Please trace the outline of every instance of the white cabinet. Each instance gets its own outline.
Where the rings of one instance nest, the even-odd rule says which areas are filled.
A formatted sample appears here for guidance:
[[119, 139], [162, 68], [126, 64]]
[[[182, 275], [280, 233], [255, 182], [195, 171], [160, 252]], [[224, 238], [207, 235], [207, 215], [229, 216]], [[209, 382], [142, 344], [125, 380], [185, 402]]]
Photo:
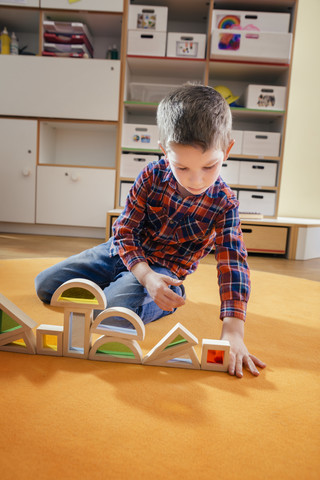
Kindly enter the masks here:
[[72, 167], [38, 166], [37, 175], [37, 199], [36, 222], [42, 224], [94, 227], [105, 227], [106, 221], [106, 212], [114, 207], [114, 200], [115, 170], [111, 169], [82, 168]]
[[70, 0], [41, 0], [41, 8], [54, 8], [58, 9], [79, 10], [93, 11], [116, 12], [123, 12], [123, 0], [87, 0], [75, 1], [71, 3]]
[[37, 122], [33, 120], [25, 120], [0, 118], [0, 221], [5, 222], [12, 222], [35, 223], [35, 190], [36, 168], [37, 128]]
[[40, 0], [0, 0], [0, 5], [3, 5], [8, 6], [6, 5], [21, 7], [39, 7], [40, 5]]
[[120, 60], [77, 59], [11, 56], [4, 56], [0, 57], [1, 77], [0, 102], [2, 115], [8, 115], [99, 120], [117, 121], [118, 117], [119, 101]]

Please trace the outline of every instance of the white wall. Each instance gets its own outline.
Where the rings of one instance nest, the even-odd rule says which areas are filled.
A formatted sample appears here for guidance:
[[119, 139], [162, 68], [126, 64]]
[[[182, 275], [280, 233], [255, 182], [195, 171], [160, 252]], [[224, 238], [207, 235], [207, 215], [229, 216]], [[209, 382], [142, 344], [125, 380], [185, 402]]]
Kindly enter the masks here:
[[288, 113], [287, 127], [278, 216], [284, 216], [310, 218], [320, 218], [320, 98], [320, 23], [320, 0], [299, 0], [292, 71]]

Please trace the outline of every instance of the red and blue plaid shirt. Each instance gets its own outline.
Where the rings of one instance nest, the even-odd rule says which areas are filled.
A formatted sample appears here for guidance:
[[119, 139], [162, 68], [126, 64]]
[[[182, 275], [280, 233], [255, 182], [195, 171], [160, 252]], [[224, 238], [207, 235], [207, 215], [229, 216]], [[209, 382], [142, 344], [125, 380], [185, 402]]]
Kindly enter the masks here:
[[246, 260], [247, 254], [243, 241], [238, 210], [238, 201], [232, 191], [220, 178], [201, 195], [183, 197], [179, 194], [177, 182], [165, 158], [159, 161], [151, 163], [140, 173], [129, 193], [124, 210], [113, 226], [113, 242], [111, 253], [120, 255], [124, 263], [129, 270], [138, 262], [144, 261], [150, 264], [158, 264], [169, 269], [182, 279], [196, 270], [199, 260], [215, 249], [217, 264], [221, 303], [220, 318], [231, 316], [245, 320], [247, 303], [250, 293], [250, 280], [248, 266]]

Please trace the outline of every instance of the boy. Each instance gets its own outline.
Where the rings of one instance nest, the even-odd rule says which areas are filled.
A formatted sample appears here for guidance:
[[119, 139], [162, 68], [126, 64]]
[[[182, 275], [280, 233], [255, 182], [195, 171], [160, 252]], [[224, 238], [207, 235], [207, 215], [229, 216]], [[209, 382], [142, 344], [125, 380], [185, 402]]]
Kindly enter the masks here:
[[113, 226], [113, 236], [108, 242], [71, 257], [39, 274], [36, 279], [37, 294], [43, 302], [49, 303], [53, 292], [64, 282], [73, 278], [86, 278], [98, 284], [105, 291], [108, 307], [119, 306], [129, 308], [139, 315], [144, 323], [149, 323], [171, 313], [185, 303], [183, 281], [187, 275], [195, 271], [199, 261], [215, 247], [220, 288], [222, 329], [221, 339], [227, 340], [231, 343], [229, 373], [241, 377], [243, 365], [254, 375], [260, 374], [256, 366], [263, 368], [265, 364], [248, 352], [243, 341], [246, 307], [250, 292], [249, 273], [239, 220], [238, 202], [234, 194], [219, 176], [222, 164], [227, 159], [234, 142], [230, 137], [231, 129], [231, 111], [223, 97], [211, 87], [188, 84], [177, 88], [160, 102], [157, 113], [157, 121], [159, 129], [160, 145], [165, 157], [157, 162], [150, 163], [139, 175], [129, 193], [124, 210]]

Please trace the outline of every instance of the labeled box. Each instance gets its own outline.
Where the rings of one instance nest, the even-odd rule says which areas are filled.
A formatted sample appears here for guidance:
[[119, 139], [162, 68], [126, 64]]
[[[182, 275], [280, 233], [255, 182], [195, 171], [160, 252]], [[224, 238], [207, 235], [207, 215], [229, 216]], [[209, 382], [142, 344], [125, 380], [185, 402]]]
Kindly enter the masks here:
[[205, 59], [206, 39], [206, 34], [173, 33], [168, 33], [167, 40], [167, 57], [195, 58], [201, 59]]
[[239, 185], [256, 185], [264, 187], [271, 187], [276, 186], [277, 170], [277, 163], [265, 162], [260, 162], [242, 161], [240, 165], [239, 178]]
[[273, 156], [277, 158], [280, 154], [280, 146], [281, 134], [277, 132], [266, 132], [248, 131], [243, 132], [243, 138], [242, 151], [243, 155]]
[[292, 33], [267, 32], [252, 30], [237, 30], [233, 29], [214, 29], [212, 33], [210, 57], [222, 59], [241, 61], [254, 61], [259, 62], [287, 64], [291, 61]]
[[245, 190], [240, 190], [238, 198], [240, 203], [239, 208], [239, 213], [255, 213], [264, 215], [269, 216], [274, 216], [275, 212], [276, 192], [268, 192], [256, 190], [255, 191]]
[[128, 32], [128, 38], [127, 55], [155, 56], [164, 57], [166, 50], [166, 38], [167, 36], [165, 32], [148, 31], [130, 30]]
[[239, 183], [240, 161], [228, 160], [222, 164], [221, 172], [221, 176], [222, 178], [228, 185], [237, 184]]
[[238, 101], [238, 103], [243, 105], [247, 108], [252, 109], [273, 110], [277, 110], [282, 111], [285, 109], [286, 97], [286, 87], [280, 86], [257, 85], [249, 84], [244, 93]]
[[166, 32], [167, 30], [168, 7], [157, 6], [137, 5], [129, 5], [128, 22], [128, 30], [140, 30], [155, 32]]
[[120, 177], [131, 178], [136, 178], [144, 167], [148, 165], [148, 163], [159, 160], [157, 155], [148, 155], [122, 154], [120, 164]]
[[122, 137], [122, 148], [132, 148], [141, 150], [145, 149], [150, 150], [159, 150], [158, 139], [158, 127], [155, 125], [126, 124], [125, 124], [123, 124]]
[[245, 29], [249, 27], [254, 28], [258, 31], [287, 33], [289, 31], [290, 21], [290, 13], [263, 12], [249, 11], [225, 10], [214, 9], [213, 12], [212, 25], [212, 29], [222, 29], [237, 28]]

